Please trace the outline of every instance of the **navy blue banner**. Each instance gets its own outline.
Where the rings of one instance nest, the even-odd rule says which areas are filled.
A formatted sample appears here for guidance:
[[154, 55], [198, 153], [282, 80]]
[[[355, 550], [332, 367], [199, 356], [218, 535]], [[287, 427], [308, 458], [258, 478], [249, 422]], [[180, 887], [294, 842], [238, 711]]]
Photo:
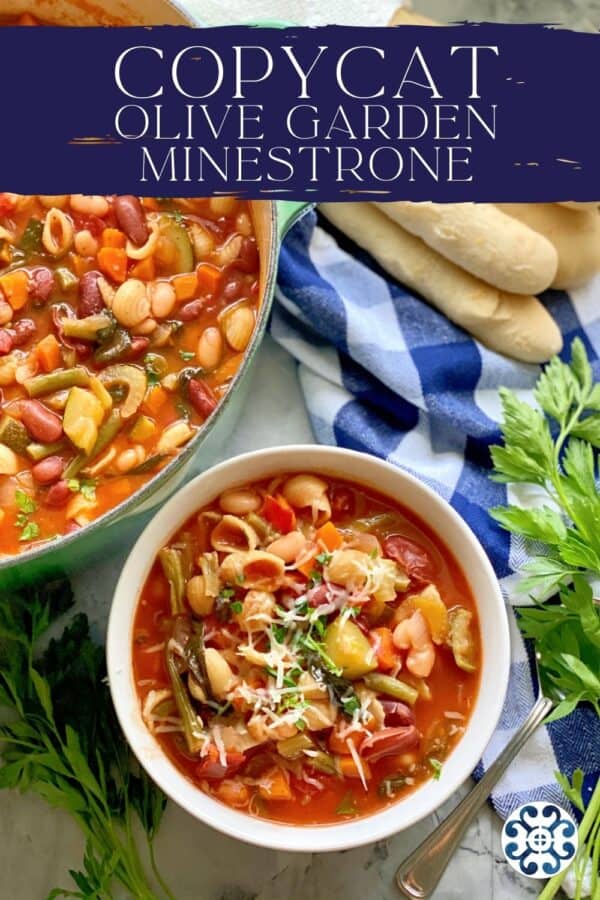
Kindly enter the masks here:
[[360, 198], [450, 201], [512, 201], [593, 200], [600, 199], [600, 134], [596, 94], [600, 78], [600, 35], [578, 33], [541, 26], [483, 24], [428, 28], [408, 26], [374, 29], [339, 27], [273, 29], [238, 27], [211, 29], [171, 28], [0, 28], [0, 56], [5, 77], [0, 161], [2, 189], [25, 193], [126, 193], [173, 196], [231, 192], [250, 197], [333, 200]]

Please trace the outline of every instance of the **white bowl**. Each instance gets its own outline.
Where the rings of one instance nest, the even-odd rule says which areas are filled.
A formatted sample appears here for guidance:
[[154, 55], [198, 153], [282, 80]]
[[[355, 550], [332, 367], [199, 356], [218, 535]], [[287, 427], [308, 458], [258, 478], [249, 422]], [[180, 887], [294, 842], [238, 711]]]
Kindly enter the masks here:
[[[280, 850], [310, 852], [342, 850], [381, 840], [410, 826], [435, 810], [466, 780], [478, 762], [497, 724], [507, 687], [509, 672], [509, 631], [503, 599], [492, 566], [475, 536], [456, 512], [432, 490], [407, 473], [372, 456], [344, 449], [314, 445], [271, 448], [235, 457], [203, 473], [185, 486], [159, 511], [135, 544], [117, 585], [108, 626], [107, 653], [110, 688], [121, 726], [138, 760], [167, 795], [190, 814], [226, 834], [253, 844]], [[132, 664], [132, 637], [134, 616], [140, 592], [160, 548], [194, 512], [216, 498], [226, 488], [289, 471], [317, 471], [369, 486], [412, 510], [430, 526], [459, 561], [475, 597], [479, 617], [483, 650], [480, 689], [464, 735], [445, 762], [440, 779], [426, 782], [405, 799], [365, 818], [318, 826], [284, 825], [257, 818], [220, 804], [192, 784], [165, 755], [144, 724], [134, 682]]]

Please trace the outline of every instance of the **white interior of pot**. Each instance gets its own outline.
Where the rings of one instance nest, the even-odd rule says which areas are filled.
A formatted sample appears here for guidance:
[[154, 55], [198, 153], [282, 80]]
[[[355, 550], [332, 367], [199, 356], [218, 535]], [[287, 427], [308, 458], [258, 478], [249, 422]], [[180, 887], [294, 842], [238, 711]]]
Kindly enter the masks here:
[[162, 24], [185, 25], [195, 24], [187, 14], [166, 0], [144, 0], [134, 5], [123, 0], [77, 0], [37, 0], [33, 3], [29, 0], [2, 0], [1, 14], [7, 16], [18, 15], [24, 12], [32, 12], [40, 19], [51, 24], [70, 26], [115, 25], [158, 25]]

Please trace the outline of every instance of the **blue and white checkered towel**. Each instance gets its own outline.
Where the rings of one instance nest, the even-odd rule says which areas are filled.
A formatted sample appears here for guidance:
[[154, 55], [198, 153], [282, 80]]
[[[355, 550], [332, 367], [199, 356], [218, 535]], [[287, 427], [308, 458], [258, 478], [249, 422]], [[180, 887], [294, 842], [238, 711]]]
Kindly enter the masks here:
[[[338, 233], [334, 237], [316, 225], [316, 214], [309, 213], [292, 229], [284, 244], [280, 262], [277, 296], [271, 335], [299, 361], [299, 376], [315, 434], [320, 442], [367, 451], [404, 467], [438, 491], [466, 520], [488, 552], [509, 602], [515, 601], [516, 571], [527, 556], [523, 541], [498, 528], [486, 511], [509, 500], [526, 502], [527, 490], [490, 482], [488, 445], [500, 441], [498, 388], [501, 384], [517, 390], [522, 398], [529, 399], [540, 368], [511, 361], [482, 346], [429, 305], [391, 279], [369, 256]], [[498, 786], [491, 800], [502, 817], [527, 800], [552, 800], [567, 805], [552, 773], [558, 769], [570, 776], [576, 766], [585, 769], [587, 786], [592, 787], [600, 773], [600, 723], [592, 710], [580, 708], [569, 717], [537, 731]], [[600, 279], [570, 295], [549, 291], [544, 300], [563, 331], [566, 348], [577, 334], [585, 341], [597, 379], [600, 374]], [[511, 610], [512, 661], [507, 700], [497, 729], [482, 759], [483, 768], [490, 764], [533, 706], [535, 690], [526, 650]]]

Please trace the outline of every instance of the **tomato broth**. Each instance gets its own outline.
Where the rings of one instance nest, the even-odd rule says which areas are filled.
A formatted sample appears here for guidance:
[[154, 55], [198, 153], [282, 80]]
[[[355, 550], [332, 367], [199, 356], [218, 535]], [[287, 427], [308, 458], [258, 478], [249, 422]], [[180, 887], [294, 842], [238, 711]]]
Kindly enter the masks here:
[[[155, 562], [140, 597], [134, 624], [133, 651], [134, 674], [144, 719], [167, 756], [201, 791], [250, 814], [285, 823], [312, 825], [332, 823], [370, 814], [404, 798], [427, 779], [437, 778], [467, 725], [478, 690], [481, 648], [476, 606], [467, 581], [456, 559], [426, 524], [406, 508], [366, 488], [324, 476], [297, 474], [244, 486], [224, 494], [185, 523]], [[196, 740], [183, 730], [181, 698], [197, 726]], [[215, 668], [227, 677], [209, 700]], [[417, 624], [424, 649], [416, 652], [410, 641]], [[269, 557], [285, 556], [283, 568]]]

